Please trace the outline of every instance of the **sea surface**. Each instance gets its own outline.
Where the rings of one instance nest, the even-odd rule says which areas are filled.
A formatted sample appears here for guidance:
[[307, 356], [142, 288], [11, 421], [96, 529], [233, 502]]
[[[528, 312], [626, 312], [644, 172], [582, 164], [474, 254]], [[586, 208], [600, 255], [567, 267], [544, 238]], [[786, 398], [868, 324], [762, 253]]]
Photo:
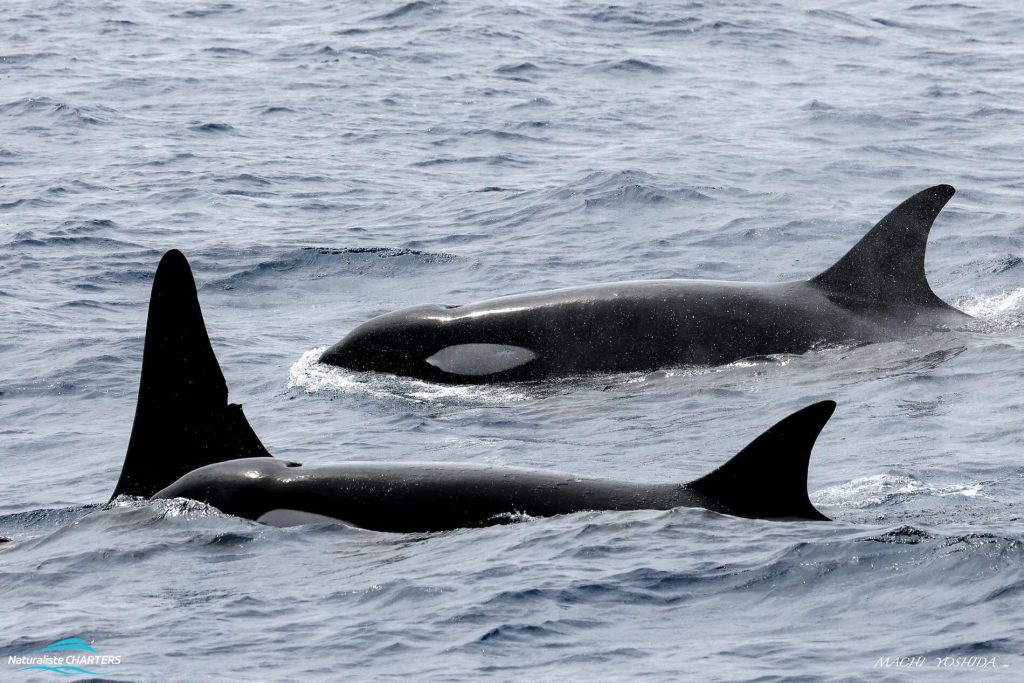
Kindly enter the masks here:
[[[14, 681], [77, 678], [8, 663], [63, 638], [80, 638], [111, 664], [81, 667], [109, 680], [164, 681], [434, 680], [594, 681], [1024, 680], [1024, 4], [1017, 1], [813, 0], [690, 2], [238, 2], [131, 0], [4, 0], [0, 10], [0, 468], [0, 679]], [[271, 453], [304, 462], [433, 460], [538, 467], [637, 481], [687, 481], [714, 469], [786, 413], [825, 398], [840, 404], [813, 452], [808, 484], [812, 499], [834, 523], [785, 523], [737, 519], [700, 510], [590, 512], [476, 530], [401, 536], [329, 524], [279, 529], [225, 516], [194, 502], [107, 501], [120, 471], [134, 412], [149, 291], [157, 260], [170, 247], [184, 251], [195, 270], [208, 328], [231, 391]], [[408, 304], [465, 302], [510, 293], [624, 279], [695, 278], [775, 282], [810, 277], [830, 266], [891, 208], [918, 190], [940, 182], [958, 189], [932, 230], [926, 267], [936, 293], [977, 318], [969, 327], [895, 342], [757, 359], [711, 369], [690, 367], [511, 386], [454, 387], [319, 366], [316, 355], [367, 318]]]

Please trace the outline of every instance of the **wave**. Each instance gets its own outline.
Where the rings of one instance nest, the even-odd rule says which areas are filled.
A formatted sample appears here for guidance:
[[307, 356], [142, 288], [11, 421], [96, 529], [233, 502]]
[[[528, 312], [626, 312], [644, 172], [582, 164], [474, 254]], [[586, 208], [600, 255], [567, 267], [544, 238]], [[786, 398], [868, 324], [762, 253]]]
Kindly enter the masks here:
[[371, 18], [375, 20], [389, 21], [406, 17], [412, 15], [422, 15], [439, 12], [441, 3], [435, 2], [427, 2], [423, 0], [416, 0], [400, 6], [386, 13]]
[[49, 117], [65, 124], [94, 126], [109, 123], [112, 114], [116, 113], [114, 109], [107, 107], [86, 107], [76, 106], [44, 96], [20, 99], [0, 105], [0, 113], [21, 116], [41, 115]]
[[277, 258], [260, 262], [230, 276], [214, 279], [205, 283], [202, 288], [231, 289], [256, 286], [261, 279], [267, 276], [277, 277], [284, 273], [304, 275], [310, 279], [318, 279], [337, 275], [393, 277], [422, 267], [453, 262], [458, 258], [454, 254], [429, 252], [403, 248], [375, 247], [336, 248], [322, 247], [303, 247], [289, 252]]
[[444, 165], [465, 164], [483, 164], [494, 166], [524, 167], [532, 164], [528, 160], [515, 155], [504, 153], [491, 155], [473, 155], [462, 157], [436, 157], [412, 163], [411, 166], [421, 168]]
[[494, 73], [505, 75], [515, 75], [520, 76], [524, 74], [538, 71], [540, 68], [531, 62], [521, 62], [521, 63], [505, 65], [500, 66], [494, 69]]
[[636, 58], [628, 58], [622, 60], [604, 61], [597, 64], [595, 68], [601, 71], [608, 73], [645, 74], [664, 74], [671, 71], [667, 68], [656, 64], [652, 62]]
[[103, 221], [93, 222], [81, 223], [68, 225], [67, 232], [72, 234], [60, 234], [38, 238], [31, 234], [20, 234], [11, 242], [7, 246], [11, 248], [36, 248], [43, 247], [64, 250], [81, 248], [102, 249], [108, 250], [135, 249], [141, 248], [140, 245], [116, 239], [79, 233], [87, 233], [93, 230], [100, 230], [105, 229]]
[[657, 5], [629, 7], [618, 5], [605, 5], [591, 11], [575, 13], [572, 16], [599, 24], [616, 24], [629, 27], [640, 27], [663, 30], [690, 26], [701, 21], [699, 17], [691, 15], [679, 16], [672, 16], [667, 13], [679, 9], [697, 10], [702, 8], [698, 3], [688, 5], [667, 7], [663, 9]]
[[588, 175], [580, 181], [556, 190], [555, 197], [562, 200], [582, 198], [584, 209], [604, 209], [625, 208], [706, 200], [708, 196], [695, 189], [684, 187], [667, 187], [650, 174], [639, 170], [625, 170], [617, 172], [596, 172]]
[[189, 9], [182, 12], [168, 15], [173, 18], [198, 19], [226, 14], [240, 13], [244, 11], [243, 8], [230, 3], [221, 2], [203, 8]]
[[225, 57], [242, 56], [250, 56], [254, 53], [244, 49], [220, 46], [216, 46], [212, 47], [203, 48], [203, 52]]
[[193, 122], [189, 129], [196, 132], [205, 133], [234, 133], [235, 129], [232, 125], [224, 122]]

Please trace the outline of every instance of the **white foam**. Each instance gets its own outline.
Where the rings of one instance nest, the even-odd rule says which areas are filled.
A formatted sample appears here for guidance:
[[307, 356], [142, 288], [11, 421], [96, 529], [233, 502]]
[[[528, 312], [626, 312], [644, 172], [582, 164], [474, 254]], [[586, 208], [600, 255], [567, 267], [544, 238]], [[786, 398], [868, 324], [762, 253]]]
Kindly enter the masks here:
[[437, 384], [415, 379], [378, 373], [363, 373], [320, 363], [319, 358], [328, 347], [324, 346], [312, 349], [304, 353], [289, 370], [288, 388], [300, 390], [308, 394], [355, 394], [370, 395], [376, 398], [393, 398], [397, 396], [420, 403], [440, 401], [490, 405], [503, 405], [513, 401], [528, 400], [527, 395], [513, 389], [508, 385], [455, 385]]
[[184, 498], [175, 498], [171, 499], [159, 499], [152, 501], [164, 518], [202, 519], [200, 518], [224, 516], [218, 509], [206, 503]]
[[956, 307], [968, 314], [1000, 328], [1011, 329], [1024, 325], [1024, 287], [1008, 292], [1004, 291], [998, 294], [990, 295], [983, 295], [977, 294], [972, 291], [956, 300]]
[[883, 504], [897, 496], [960, 496], [973, 497], [979, 495], [982, 489], [982, 484], [957, 484], [942, 486], [932, 485], [911, 476], [882, 474], [861, 478], [813, 493], [810, 497], [814, 505], [855, 507], [862, 508], [871, 507]]
[[536, 518], [524, 512], [511, 511], [495, 514], [488, 519], [498, 523], [507, 523], [511, 524], [527, 522], [535, 519]]

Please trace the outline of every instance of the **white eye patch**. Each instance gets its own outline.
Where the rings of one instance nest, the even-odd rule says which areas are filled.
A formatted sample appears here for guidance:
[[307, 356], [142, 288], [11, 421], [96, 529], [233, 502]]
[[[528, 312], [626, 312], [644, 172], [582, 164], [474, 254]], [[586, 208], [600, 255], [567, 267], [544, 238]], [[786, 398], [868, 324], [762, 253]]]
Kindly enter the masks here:
[[537, 358], [537, 354], [527, 348], [511, 345], [480, 343], [450, 345], [427, 358], [426, 362], [445, 372], [458, 375], [479, 376], [501, 372], [524, 364]]
[[260, 516], [256, 522], [279, 528], [315, 524], [334, 524], [345, 523], [340, 520], [327, 516], [297, 510], [280, 508], [269, 511]]

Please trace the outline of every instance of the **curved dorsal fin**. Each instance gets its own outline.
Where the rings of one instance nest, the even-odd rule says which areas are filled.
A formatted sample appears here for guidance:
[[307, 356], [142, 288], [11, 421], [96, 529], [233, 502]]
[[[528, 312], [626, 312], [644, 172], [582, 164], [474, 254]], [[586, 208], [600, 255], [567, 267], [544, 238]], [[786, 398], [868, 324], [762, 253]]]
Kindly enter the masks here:
[[806, 486], [809, 458], [816, 439], [836, 408], [835, 401], [823, 401], [806, 407], [788, 416], [767, 430], [724, 465], [685, 486], [707, 497], [704, 506], [713, 510], [743, 517], [763, 519], [789, 519], [828, 520], [809, 500]]
[[227, 403], [228, 389], [209, 339], [198, 300], [194, 280], [188, 263], [181, 251], [171, 250], [164, 255], [156, 271], [150, 300], [139, 392], [132, 432], [121, 474], [112, 498], [121, 494], [148, 497], [198, 467], [227, 460], [270, 455], [259, 441], [238, 405]]
[[928, 283], [924, 266], [928, 234], [936, 217], [956, 191], [950, 185], [938, 185], [917, 193], [892, 210], [834, 265], [810, 281], [839, 301], [877, 307], [908, 304], [922, 306], [949, 307], [934, 294]]

